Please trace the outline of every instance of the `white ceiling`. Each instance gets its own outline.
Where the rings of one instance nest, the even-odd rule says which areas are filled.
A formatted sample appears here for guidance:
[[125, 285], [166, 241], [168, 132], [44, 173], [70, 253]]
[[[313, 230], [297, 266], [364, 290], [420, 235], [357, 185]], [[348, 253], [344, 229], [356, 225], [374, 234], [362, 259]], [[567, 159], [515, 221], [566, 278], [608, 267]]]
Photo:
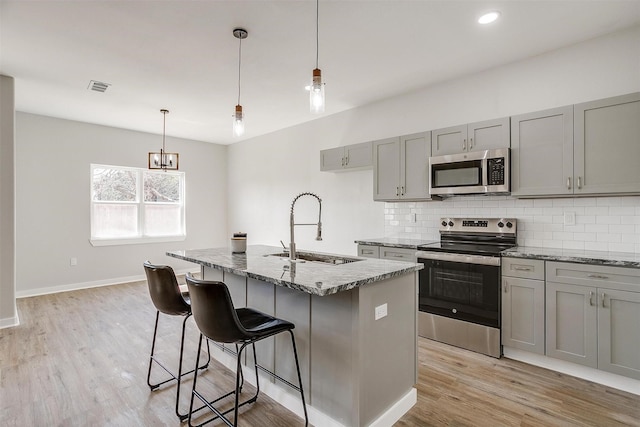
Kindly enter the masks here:
[[[16, 78], [16, 110], [21, 111], [160, 134], [162, 130], [161, 108], [168, 108], [167, 135], [224, 144], [236, 142], [231, 135], [231, 116], [237, 100], [238, 40], [231, 35], [235, 27], [245, 28], [250, 35], [242, 43], [241, 101], [246, 115], [246, 139], [318, 118], [308, 111], [308, 95], [304, 89], [315, 66], [315, 1], [173, 0], [139, 1], [14, 1], [0, 0], [0, 73]], [[319, 0], [319, 63], [326, 85], [327, 106], [324, 116], [413, 91], [440, 82], [539, 54], [640, 23], [640, 0], [574, 1], [477, 1]], [[503, 12], [499, 22], [481, 27], [475, 21], [482, 12], [494, 9]], [[112, 84], [105, 94], [86, 90], [91, 79]]]

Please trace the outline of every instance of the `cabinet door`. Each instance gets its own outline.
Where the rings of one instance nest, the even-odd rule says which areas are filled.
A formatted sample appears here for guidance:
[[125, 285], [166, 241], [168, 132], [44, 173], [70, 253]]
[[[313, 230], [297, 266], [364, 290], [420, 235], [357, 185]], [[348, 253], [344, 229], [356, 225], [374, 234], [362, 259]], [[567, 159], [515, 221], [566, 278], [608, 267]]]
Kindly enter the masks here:
[[510, 148], [510, 126], [509, 117], [503, 118], [469, 124], [467, 127], [468, 147], [468, 151], [478, 151], [499, 148]]
[[588, 366], [597, 369], [597, 301], [596, 288], [585, 286], [546, 282], [546, 355], [552, 357]]
[[574, 163], [576, 184], [576, 193], [591, 194], [640, 193], [640, 112], [640, 92], [622, 96], [575, 105], [574, 109], [575, 123], [575, 159]]
[[640, 380], [640, 293], [598, 288], [598, 368], [606, 371]]
[[373, 155], [372, 150], [372, 142], [364, 142], [366, 143], [355, 144], [344, 147], [344, 163], [346, 168], [353, 168], [370, 167], [372, 164], [372, 159]]
[[504, 346], [520, 349], [540, 354], [545, 354], [545, 284], [543, 280], [538, 280], [507, 277], [502, 277], [502, 342]]
[[573, 106], [568, 106], [511, 117], [511, 194], [516, 197], [521, 196], [567, 195], [573, 194]]
[[467, 145], [467, 124], [463, 125], [440, 129], [432, 131], [432, 156], [436, 156], [466, 152], [468, 150]]
[[400, 178], [400, 145], [399, 138], [396, 137], [373, 142], [374, 168], [374, 189], [373, 200], [399, 200], [400, 186], [399, 182]]
[[411, 135], [400, 137], [400, 151], [401, 155], [400, 168], [400, 195], [402, 199], [430, 199], [429, 189], [428, 162], [431, 150], [430, 132]]
[[339, 147], [331, 149], [323, 150], [320, 153], [320, 170], [323, 171], [341, 170], [344, 166], [344, 147]]

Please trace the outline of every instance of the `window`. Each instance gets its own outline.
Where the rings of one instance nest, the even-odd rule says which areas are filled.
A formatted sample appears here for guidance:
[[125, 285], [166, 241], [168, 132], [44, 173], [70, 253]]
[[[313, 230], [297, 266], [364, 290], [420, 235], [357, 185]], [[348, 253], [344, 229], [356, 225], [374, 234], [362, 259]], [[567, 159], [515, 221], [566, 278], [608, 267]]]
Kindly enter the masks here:
[[185, 236], [185, 209], [184, 198], [185, 176], [183, 172], [167, 171], [154, 171], [145, 169], [91, 164], [91, 241], [93, 246], [161, 241], [183, 240]]

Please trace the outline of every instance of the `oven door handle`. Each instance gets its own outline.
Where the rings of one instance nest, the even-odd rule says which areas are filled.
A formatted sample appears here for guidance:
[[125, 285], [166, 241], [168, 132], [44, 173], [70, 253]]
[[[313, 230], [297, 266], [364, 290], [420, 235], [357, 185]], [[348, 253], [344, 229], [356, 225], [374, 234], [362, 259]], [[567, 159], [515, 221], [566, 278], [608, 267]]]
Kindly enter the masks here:
[[486, 256], [439, 252], [434, 252], [418, 251], [416, 254], [419, 263], [420, 259], [424, 259], [455, 262], [473, 264], [495, 266], [501, 266], [501, 258], [499, 257]]

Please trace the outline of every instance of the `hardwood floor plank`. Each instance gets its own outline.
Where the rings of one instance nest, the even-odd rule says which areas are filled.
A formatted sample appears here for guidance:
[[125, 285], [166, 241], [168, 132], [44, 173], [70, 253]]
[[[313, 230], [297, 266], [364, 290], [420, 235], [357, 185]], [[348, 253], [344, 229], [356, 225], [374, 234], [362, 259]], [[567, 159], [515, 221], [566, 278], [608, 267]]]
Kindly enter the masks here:
[[[151, 392], [146, 384], [146, 377], [155, 313], [144, 281], [127, 284], [19, 299], [18, 307], [21, 324], [17, 327], [0, 330], [0, 426], [53, 426], [181, 426], [174, 414], [175, 385]], [[398, 422], [396, 426], [418, 427], [441, 426], [523, 426], [640, 426], [640, 396], [631, 394], [509, 359], [496, 359], [421, 338], [419, 342], [419, 375], [417, 404]], [[273, 427], [303, 425], [303, 421], [263, 394], [258, 401], [241, 409], [240, 426]], [[158, 334], [157, 353], [166, 363], [177, 370], [178, 352], [182, 318], [161, 316]], [[199, 389], [212, 397], [232, 388], [235, 374], [213, 360], [210, 366], [198, 380]], [[187, 324], [185, 369], [193, 369], [199, 334], [191, 318]], [[183, 382], [181, 410], [187, 410], [192, 381], [188, 379]], [[248, 396], [255, 389], [247, 383], [242, 394]], [[163, 372], [157, 369], [151, 378], [160, 379]]]

